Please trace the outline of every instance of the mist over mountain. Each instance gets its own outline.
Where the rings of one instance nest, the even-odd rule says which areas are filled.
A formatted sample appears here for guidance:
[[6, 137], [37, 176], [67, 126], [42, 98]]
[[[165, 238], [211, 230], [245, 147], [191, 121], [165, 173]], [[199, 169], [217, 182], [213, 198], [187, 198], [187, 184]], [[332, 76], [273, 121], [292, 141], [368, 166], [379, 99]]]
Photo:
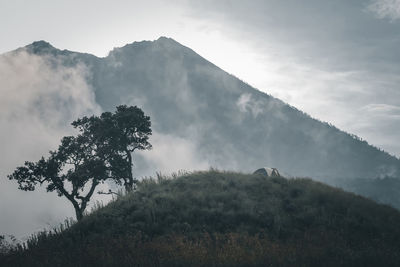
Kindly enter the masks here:
[[[0, 56], [0, 82], [3, 94], [0, 100], [0, 146], [4, 150], [0, 161], [1, 193], [4, 199], [0, 203], [0, 233], [11, 233], [20, 236], [42, 229], [43, 225], [55, 225], [74, 212], [69, 204], [54, 194], [44, 194], [44, 190], [28, 193], [17, 190], [17, 185], [5, 177], [26, 160], [35, 161], [57, 147], [62, 136], [74, 134], [70, 123], [77, 118], [87, 115], [99, 114], [103, 111], [113, 111], [119, 104], [136, 105], [151, 117], [153, 133], [150, 139], [154, 149], [134, 154], [134, 177], [154, 176], [155, 172], [169, 173], [181, 170], [203, 170], [213, 167], [225, 170], [251, 172], [263, 166], [277, 167], [281, 174], [289, 176], [308, 176], [400, 208], [399, 159], [350, 134], [344, 132], [327, 123], [321, 122], [275, 98], [252, 87], [209, 62], [190, 49], [169, 38], [162, 37], [155, 41], [136, 42], [111, 51], [107, 57], [101, 58], [88, 54], [57, 49], [47, 42], [39, 41]], [[96, 196], [97, 201], [106, 196]]]
[[[327, 123], [319, 121], [273, 97], [252, 87], [209, 62], [190, 49], [169, 38], [162, 37], [155, 41], [137, 42], [112, 50], [106, 58], [99, 58], [91, 55], [56, 49], [44, 41], [36, 42], [22, 49], [34, 54], [47, 57], [52, 64], [70, 66], [85, 65], [88, 71], [87, 82], [94, 91], [96, 103], [104, 110], [113, 110], [115, 106], [121, 104], [138, 105], [151, 117], [155, 134], [153, 138], [154, 151], [137, 157], [137, 174], [147, 174], [149, 170], [181, 168], [197, 169], [209, 166], [225, 169], [251, 171], [261, 166], [273, 166], [286, 173], [296, 176], [309, 176], [324, 180], [334, 177], [344, 177], [371, 178], [391, 176], [399, 176], [400, 163], [398, 159], [358, 138], [342, 131]], [[182, 154], [177, 152], [185, 152], [186, 157], [181, 159]]]

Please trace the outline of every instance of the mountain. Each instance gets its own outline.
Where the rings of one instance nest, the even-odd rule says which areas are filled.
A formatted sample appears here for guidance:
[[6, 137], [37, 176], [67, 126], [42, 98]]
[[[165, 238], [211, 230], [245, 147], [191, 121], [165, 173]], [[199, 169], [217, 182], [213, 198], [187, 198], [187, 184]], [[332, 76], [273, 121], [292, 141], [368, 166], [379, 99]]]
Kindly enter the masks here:
[[[171, 146], [167, 151], [184, 144], [189, 144], [198, 161], [217, 168], [250, 171], [262, 166], [273, 166], [286, 173], [297, 176], [310, 176], [324, 181], [338, 177], [373, 178], [391, 176], [400, 176], [400, 161], [395, 157], [371, 145], [355, 136], [342, 131], [331, 125], [312, 118], [303, 112], [275, 98], [252, 87], [209, 62], [190, 49], [169, 38], [162, 37], [155, 41], [134, 42], [123, 47], [113, 49], [107, 57], [99, 58], [92, 55], [56, 49], [46, 42], [40, 41], [23, 48], [33, 54], [44, 56], [54, 60], [54, 64], [63, 64], [69, 66], [84, 64], [90, 72], [87, 81], [94, 90], [96, 100], [103, 110], [112, 110], [119, 104], [132, 104], [140, 106], [151, 117], [155, 134]], [[137, 173], [145, 173], [145, 169], [157, 169], [158, 165], [138, 157]]]
[[2, 253], [0, 244], [0, 266], [211, 266], [398, 266], [400, 259], [399, 247], [400, 243], [400, 211], [364, 198], [308, 179], [291, 179], [227, 172], [208, 171], [204, 172], [186, 173], [172, 177], [158, 176], [158, 179], [145, 179], [140, 182], [136, 191], [122, 197], [85, 217], [78, 223], [57, 229], [51, 233], [45, 232], [31, 236], [25, 247], [9, 252]]

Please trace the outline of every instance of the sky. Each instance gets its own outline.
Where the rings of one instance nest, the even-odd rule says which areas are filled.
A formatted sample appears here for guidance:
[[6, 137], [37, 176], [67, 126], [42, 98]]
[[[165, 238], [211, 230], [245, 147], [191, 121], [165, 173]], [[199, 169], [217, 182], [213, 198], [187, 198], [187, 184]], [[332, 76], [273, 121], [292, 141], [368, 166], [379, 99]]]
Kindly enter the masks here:
[[[91, 0], [84, 1], [46, 0], [27, 1], [19, 0], [0, 0], [0, 54], [22, 47], [37, 40], [46, 40], [57, 48], [89, 53], [103, 58], [112, 49], [135, 41], [154, 40], [162, 36], [170, 37], [193, 50], [218, 66], [258, 89], [280, 99], [320, 120], [328, 122], [347, 132], [354, 134], [400, 158], [400, 144], [398, 140], [400, 129], [400, 28], [400, 0], [306, 0], [200, 1], [178, 0], [165, 1]], [[14, 146], [29, 147], [22, 156], [27, 160], [34, 160], [48, 150], [44, 143], [56, 145], [67, 129], [60, 126], [60, 122], [100, 111], [84, 81], [86, 71], [83, 66], [80, 70], [64, 68], [56, 71], [46, 68], [40, 58], [21, 54], [19, 59], [4, 59], [0, 61], [0, 134], [2, 151], [11, 151]], [[10, 225], [5, 231], [19, 234], [30, 232], [40, 225], [51, 222], [55, 217], [62, 218], [69, 207], [55, 196], [46, 216], [37, 209], [21, 202], [15, 207], [28, 214], [24, 218], [38, 217], [34, 226], [4, 213], [0, 215], [0, 225]], [[38, 104], [39, 96], [52, 90], [56, 84], [62, 89], [58, 101], [50, 103], [58, 108], [56, 113], [48, 114], [43, 110], [33, 110], [32, 106]], [[22, 155], [3, 152], [0, 156], [0, 173], [2, 177], [13, 170], [8, 167]], [[11, 190], [3, 196], [6, 201], [0, 202], [0, 211], [13, 200]], [[49, 198], [41, 198], [41, 192], [30, 194], [27, 198], [48, 202]], [[36, 130], [41, 132], [40, 139], [27, 138], [25, 134], [34, 135]], [[7, 141], [9, 136], [20, 137], [17, 145]], [[18, 71], [9, 70], [10, 62]], [[16, 123], [9, 118], [22, 118]], [[77, 87], [81, 88], [79, 92], [70, 89]], [[64, 108], [73, 105], [74, 110]], [[27, 96], [21, 101], [20, 95]]]
[[260, 90], [279, 98], [318, 119], [332, 123], [341, 129], [354, 134], [396, 156], [400, 157], [400, 144], [397, 140], [400, 127], [400, 51], [400, 0], [340, 0], [336, 1], [304, 0], [271, 0], [235, 1], [231, 0], [205, 1], [174, 0], [170, 1], [119, 1], [92, 0], [86, 1], [40, 0], [36, 1], [10, 0], [0, 0], [0, 39], [0, 53], [24, 46], [36, 40], [46, 40], [57, 48], [90, 53], [103, 57], [113, 48], [122, 46], [133, 41], [154, 40], [161, 36], [170, 37], [187, 46], [218, 66]]

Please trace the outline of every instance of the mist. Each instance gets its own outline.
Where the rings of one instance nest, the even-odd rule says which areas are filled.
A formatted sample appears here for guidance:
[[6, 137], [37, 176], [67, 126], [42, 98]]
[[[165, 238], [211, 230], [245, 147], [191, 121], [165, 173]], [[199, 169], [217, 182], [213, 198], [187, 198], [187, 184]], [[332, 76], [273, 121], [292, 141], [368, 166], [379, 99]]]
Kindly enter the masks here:
[[[342, 131], [330, 124], [320, 121], [272, 96], [259, 91], [201, 57], [192, 50], [171, 39], [163, 37], [155, 41], [136, 42], [113, 50], [104, 58], [63, 50], [59, 50], [44, 42], [33, 43], [25, 50], [10, 53], [3, 56], [1, 65], [4, 70], [1, 83], [8, 98], [2, 99], [2, 108], [7, 111], [1, 114], [2, 141], [10, 156], [1, 163], [1, 174], [7, 201], [2, 206], [5, 215], [0, 231], [15, 234], [32, 232], [45, 223], [61, 220], [72, 215], [72, 209], [67, 201], [43, 192], [20, 192], [15, 184], [8, 181], [5, 176], [26, 160], [37, 160], [51, 149], [55, 149], [61, 137], [73, 133], [70, 122], [84, 115], [99, 114], [103, 111], [114, 111], [116, 106], [123, 104], [139, 106], [151, 119], [153, 134], [150, 139], [154, 149], [133, 154], [134, 164], [133, 175], [139, 179], [145, 176], [155, 176], [157, 172], [168, 174], [182, 170], [191, 171], [213, 168], [251, 173], [262, 166], [275, 167], [289, 176], [311, 177], [333, 184], [339, 178], [375, 178], [399, 175], [400, 165], [397, 158], [369, 144], [360, 138]], [[368, 110], [381, 110], [383, 114], [391, 112], [396, 116], [397, 108], [389, 106], [371, 105]], [[28, 225], [11, 224], [18, 216]], [[25, 203], [29, 203], [35, 208], [25, 208]]]
[[54, 226], [73, 215], [73, 209], [67, 201], [52, 193], [46, 193], [44, 188], [33, 192], [24, 192], [19, 190], [17, 183], [6, 178], [18, 166], [23, 165], [24, 161], [37, 161], [42, 156], [48, 157], [48, 151], [56, 149], [62, 136], [74, 134], [70, 122], [83, 115], [98, 114], [102, 109], [96, 104], [93, 89], [86, 82], [89, 73], [86, 67], [82, 64], [72, 67], [66, 67], [61, 64], [54, 64], [54, 57], [33, 55], [23, 49], [18, 51], [5, 54], [0, 56], [0, 145], [2, 149], [0, 161], [0, 194], [2, 198], [0, 205], [0, 233], [13, 234], [20, 237], [48, 227]]
[[[15, 0], [0, 2], [1, 37], [0, 55], [0, 264], [24, 266], [39, 265], [87, 265], [93, 263], [108, 265], [155, 265], [187, 263], [234, 265], [302, 263], [306, 265], [374, 265], [397, 266], [400, 261], [400, 212], [400, 52], [400, 0], [357, 0], [319, 1], [238, 0], [106, 1], [59, 1], [43, 0], [39, 3]], [[17, 182], [6, 177], [27, 161], [36, 162], [58, 148], [62, 137], [79, 134], [70, 123], [79, 118], [115, 111], [118, 105], [137, 106], [150, 118], [152, 133], [144, 147], [134, 146], [132, 176], [120, 183], [105, 177], [126, 174], [122, 158], [131, 161], [116, 141], [131, 141], [117, 133], [121, 125], [109, 125], [131, 112], [123, 112], [91, 131], [110, 126], [107, 136], [94, 134], [89, 139], [81, 138], [56, 156], [59, 161], [79, 144], [83, 157], [71, 155], [75, 167], [66, 167], [59, 171], [70, 179], [93, 178], [93, 182], [83, 184], [82, 192], [91, 198], [76, 196], [76, 183], [62, 182], [68, 192], [71, 187], [73, 197], [82, 201], [79, 208], [67, 193], [57, 196], [58, 183], [47, 192], [45, 184], [27, 192], [20, 190]], [[142, 127], [133, 126], [123, 133], [142, 128], [149, 134], [148, 121], [146, 116]], [[253, 172], [264, 167], [278, 169], [273, 174]], [[104, 169], [102, 159], [113, 168]], [[37, 168], [47, 174], [51, 168]], [[57, 228], [62, 230], [42, 233]]]
[[[25, 161], [38, 161], [42, 156], [47, 157], [49, 151], [57, 148], [62, 137], [68, 135], [73, 135], [77, 133], [70, 124], [74, 120], [82, 116], [99, 115], [103, 110], [96, 100], [96, 90], [90, 82], [93, 78], [93, 71], [83, 60], [74, 61], [75, 55], [66, 55], [38, 54], [32, 53], [32, 46], [5, 54], [0, 57], [0, 88], [2, 97], [0, 99], [0, 146], [3, 150], [0, 161], [0, 193], [3, 199], [0, 203], [0, 234], [11, 234], [24, 239], [30, 234], [45, 229], [50, 229], [57, 226], [66, 219], [75, 216], [71, 205], [66, 199], [58, 197], [55, 193], [47, 193], [44, 187], [31, 192], [25, 192], [18, 189], [18, 184], [14, 181], [9, 181], [6, 176], [12, 173], [16, 167], [23, 165]], [[141, 152], [134, 154], [135, 163], [134, 175], [139, 178], [146, 176], [155, 176], [157, 172], [168, 174], [181, 170], [187, 171], [208, 169], [212, 164], [212, 160], [198, 153], [195, 129], [185, 131], [185, 137], [154, 131], [150, 139], [154, 148], [150, 151]], [[149, 98], [143, 96], [127, 97], [120, 95], [124, 99], [114, 103], [109, 110], [114, 110], [116, 105], [124, 103], [145, 108]], [[180, 101], [189, 103], [190, 97], [184, 94], [179, 94], [179, 90], [186, 88], [185, 78], [180, 78], [181, 88], [175, 88], [176, 94], [180, 96]], [[95, 195], [91, 202], [100, 201], [106, 203], [110, 200], [109, 196]], [[149, 115], [154, 116], [153, 110], [147, 110]], [[115, 188], [114, 183], [102, 187], [108, 188], [108, 186]], [[153, 123], [156, 127], [159, 123], [156, 118]], [[119, 64], [115, 64], [113, 68], [118, 68]]]

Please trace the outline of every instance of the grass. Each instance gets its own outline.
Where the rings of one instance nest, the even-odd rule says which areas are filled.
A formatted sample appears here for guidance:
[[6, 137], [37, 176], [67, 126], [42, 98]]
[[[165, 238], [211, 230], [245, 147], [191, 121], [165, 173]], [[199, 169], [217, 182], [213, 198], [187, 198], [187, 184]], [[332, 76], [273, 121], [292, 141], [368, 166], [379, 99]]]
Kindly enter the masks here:
[[7, 266], [322, 266], [400, 266], [400, 213], [392, 208], [353, 194], [307, 179], [268, 178], [263, 176], [211, 170], [207, 172], [185, 173], [171, 177], [159, 176], [155, 179], [149, 178], [139, 182], [136, 192], [120, 197], [104, 207], [100, 207], [80, 222], [52, 232], [44, 232], [34, 235], [25, 245], [3, 254], [0, 259]]

